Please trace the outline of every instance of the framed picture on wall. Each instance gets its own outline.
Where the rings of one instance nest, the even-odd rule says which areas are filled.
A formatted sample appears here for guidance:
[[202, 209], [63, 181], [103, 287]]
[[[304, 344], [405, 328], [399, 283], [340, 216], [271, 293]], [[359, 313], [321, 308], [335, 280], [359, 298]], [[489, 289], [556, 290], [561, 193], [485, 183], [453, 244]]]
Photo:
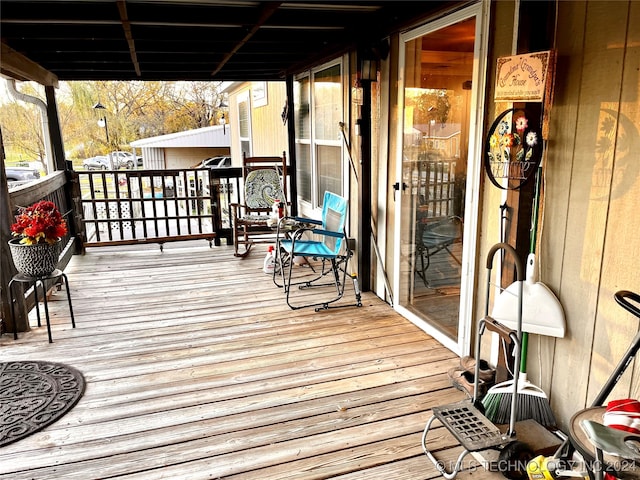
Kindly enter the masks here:
[[266, 82], [252, 82], [252, 101], [254, 107], [258, 107], [267, 105], [268, 101], [267, 96], [267, 86]]

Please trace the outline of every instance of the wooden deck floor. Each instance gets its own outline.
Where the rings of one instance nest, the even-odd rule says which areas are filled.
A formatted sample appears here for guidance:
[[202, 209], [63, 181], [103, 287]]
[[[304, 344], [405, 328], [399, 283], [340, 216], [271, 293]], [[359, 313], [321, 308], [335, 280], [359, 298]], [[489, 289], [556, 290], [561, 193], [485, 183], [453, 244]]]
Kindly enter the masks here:
[[[54, 344], [47, 344], [46, 327], [36, 328], [14, 341], [11, 334], [0, 339], [1, 360], [44, 360], [66, 363], [82, 371], [87, 381], [86, 392], [78, 404], [62, 419], [38, 433], [0, 449], [0, 479], [207, 479], [417, 479], [442, 478], [421, 451], [421, 434], [432, 407], [463, 399], [462, 394], [450, 386], [445, 371], [458, 363], [458, 358], [370, 293], [364, 295], [364, 305], [316, 313], [311, 309], [292, 311], [285, 304], [282, 293], [261, 270], [264, 252], [258, 249], [246, 260], [234, 258], [230, 246], [208, 248], [205, 241], [167, 245], [163, 253], [156, 247], [90, 249], [86, 256], [76, 256], [67, 268], [77, 327], [71, 330], [64, 291], [55, 293], [50, 299]], [[442, 427], [433, 431], [430, 444], [444, 462], [453, 462], [461, 447]], [[457, 475], [461, 479], [500, 479], [502, 475], [486, 472], [468, 457], [468, 470]]]

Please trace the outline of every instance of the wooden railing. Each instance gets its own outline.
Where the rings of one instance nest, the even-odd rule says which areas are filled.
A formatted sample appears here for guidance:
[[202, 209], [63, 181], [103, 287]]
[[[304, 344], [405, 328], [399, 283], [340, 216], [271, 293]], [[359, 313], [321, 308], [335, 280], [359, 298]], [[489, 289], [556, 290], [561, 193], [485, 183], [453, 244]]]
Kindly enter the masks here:
[[[183, 240], [204, 239], [219, 245], [222, 238], [230, 245], [233, 239], [229, 204], [242, 202], [243, 181], [241, 168], [207, 169], [84, 171], [58, 171], [30, 184], [10, 189], [11, 214], [15, 215], [20, 207], [26, 207], [40, 200], [52, 200], [67, 219], [69, 233], [63, 240], [64, 247], [57, 268], [64, 269], [73, 254], [82, 252], [86, 246], [100, 246], [124, 244], [157, 243], [161, 246], [166, 242]], [[11, 318], [11, 302], [8, 285], [15, 271], [5, 243], [2, 247], [1, 306], [3, 320], [9, 319], [8, 328], [11, 332], [16, 324], [18, 331], [29, 331], [27, 312], [34, 306], [33, 289], [28, 289], [16, 299], [16, 318]], [[6, 219], [3, 231], [8, 232], [10, 219]]]
[[418, 191], [417, 191], [421, 212], [428, 217], [442, 218], [457, 214], [455, 210], [456, 168], [456, 159], [431, 158], [428, 154], [420, 154], [415, 165], [416, 169], [414, 173], [418, 182]]
[[87, 247], [147, 243], [157, 243], [162, 247], [165, 242], [185, 240], [204, 239], [219, 246], [223, 237], [229, 245], [232, 241], [231, 220], [229, 216], [229, 203], [238, 201], [242, 172], [240, 168], [216, 169], [132, 170], [85, 171], [75, 172], [78, 184], [78, 208], [81, 213], [81, 226], [83, 245]]
[[[21, 207], [27, 207], [41, 200], [48, 200], [53, 202], [63, 214], [69, 226], [69, 232], [62, 240], [63, 247], [58, 262], [58, 268], [64, 269], [76, 249], [75, 237], [76, 227], [71, 198], [69, 191], [66, 187], [71, 172], [57, 171], [39, 180], [16, 187], [12, 187], [9, 193], [9, 201], [11, 214], [10, 218], [4, 220], [1, 227], [3, 235], [8, 233], [10, 225]], [[14, 287], [16, 308], [16, 318], [11, 318], [11, 293], [8, 287], [9, 283], [16, 272], [8, 250], [8, 246], [3, 240], [2, 245], [2, 266], [0, 279], [2, 295], [0, 299], [3, 320], [8, 320], [8, 328], [11, 332], [16, 324], [18, 331], [27, 331], [29, 327], [26, 313], [36, 305], [33, 289], [22, 290], [22, 284]], [[5, 326], [1, 325], [0, 332]]]

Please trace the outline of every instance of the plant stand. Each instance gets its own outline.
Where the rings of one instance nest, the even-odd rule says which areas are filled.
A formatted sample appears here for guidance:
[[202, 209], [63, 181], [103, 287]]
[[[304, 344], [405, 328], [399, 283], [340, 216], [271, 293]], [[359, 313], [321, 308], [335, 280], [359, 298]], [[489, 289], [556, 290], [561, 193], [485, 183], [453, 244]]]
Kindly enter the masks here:
[[[9, 283], [9, 292], [11, 296], [11, 303], [12, 317], [15, 318], [15, 304], [16, 300], [13, 291], [13, 286], [15, 282], [25, 283], [33, 285], [38, 326], [41, 327], [41, 320], [39, 308], [38, 291], [38, 282], [43, 287], [43, 301], [48, 334], [49, 343], [53, 343], [51, 331], [50, 320], [48, 308], [47, 294], [45, 285], [45, 281], [52, 280], [63, 279], [65, 284], [70, 315], [73, 329], [75, 326], [75, 321], [73, 312], [69, 285], [67, 275], [60, 270], [57, 269], [48, 275], [35, 277], [28, 276], [20, 273], [15, 275]], [[17, 328], [14, 326], [14, 340], [18, 340]]]

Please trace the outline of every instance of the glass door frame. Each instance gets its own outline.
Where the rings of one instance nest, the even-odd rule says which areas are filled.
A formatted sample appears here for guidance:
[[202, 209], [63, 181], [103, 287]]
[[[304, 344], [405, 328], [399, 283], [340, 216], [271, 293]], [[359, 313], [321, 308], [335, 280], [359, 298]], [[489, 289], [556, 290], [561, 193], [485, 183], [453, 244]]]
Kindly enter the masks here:
[[[454, 340], [398, 301], [393, 305], [396, 311], [434, 338], [447, 348], [459, 355], [466, 355], [470, 353], [474, 312], [474, 291], [478, 240], [477, 236], [479, 216], [479, 190], [482, 171], [482, 144], [487, 62], [489, 12], [490, 2], [485, 0], [447, 16], [416, 28], [401, 35], [399, 39], [399, 68], [398, 99], [399, 115], [397, 129], [396, 153], [397, 163], [396, 177], [401, 181], [403, 165], [402, 158], [403, 153], [405, 68], [405, 43], [472, 17], [476, 17], [476, 27], [470, 108], [476, 114], [471, 116], [469, 128], [469, 144], [467, 162], [467, 176], [463, 238], [462, 264], [458, 334], [458, 339]], [[394, 292], [400, 292], [401, 286], [402, 224], [402, 201], [396, 196], [394, 259]], [[403, 195], [403, 190], [398, 190], [395, 195]]]

